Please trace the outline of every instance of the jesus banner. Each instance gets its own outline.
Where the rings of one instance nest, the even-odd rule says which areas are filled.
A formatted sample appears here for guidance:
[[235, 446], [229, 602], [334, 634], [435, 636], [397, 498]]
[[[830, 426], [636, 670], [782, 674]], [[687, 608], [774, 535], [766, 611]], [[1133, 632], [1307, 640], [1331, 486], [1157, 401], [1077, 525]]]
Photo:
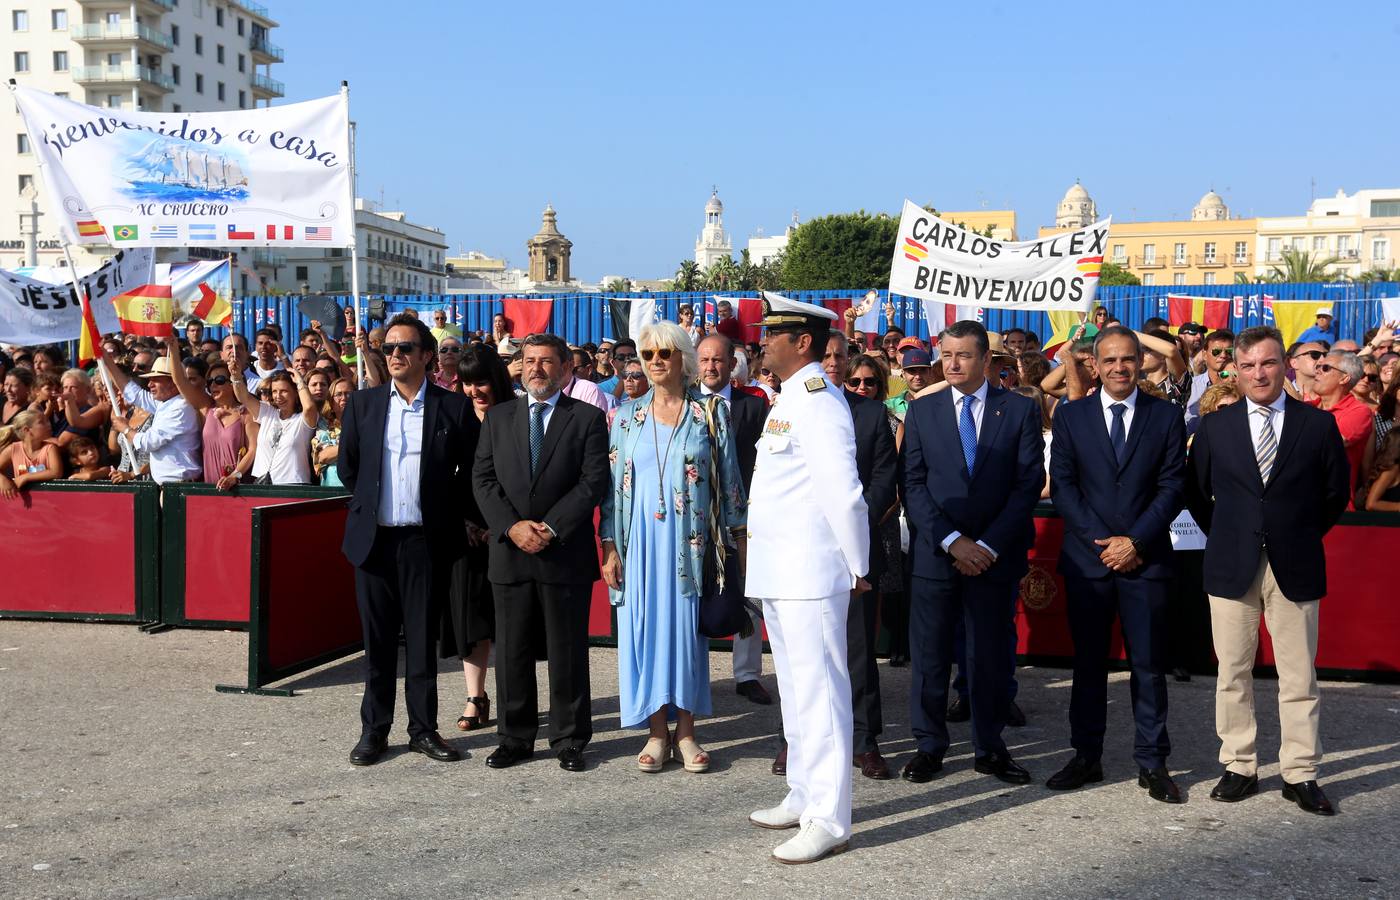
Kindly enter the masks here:
[[1033, 241], [1004, 242], [965, 230], [906, 200], [904, 205], [891, 267], [890, 292], [958, 306], [1010, 308], [1028, 310], [1087, 310], [1092, 305], [1109, 230], [1109, 218], [1079, 230], [1058, 232]]
[[35, 89], [11, 87], [24, 119], [62, 235], [68, 243], [137, 247], [233, 246], [352, 246], [354, 214], [350, 186], [348, 109], [344, 95], [262, 109], [203, 112], [146, 112], [91, 107]]

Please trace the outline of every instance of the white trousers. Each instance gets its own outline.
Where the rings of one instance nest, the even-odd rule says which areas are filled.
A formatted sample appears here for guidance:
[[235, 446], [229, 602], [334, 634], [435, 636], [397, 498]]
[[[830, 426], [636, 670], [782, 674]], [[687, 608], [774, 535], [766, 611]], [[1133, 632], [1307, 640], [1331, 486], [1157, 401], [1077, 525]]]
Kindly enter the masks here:
[[852, 748], [853, 715], [847, 657], [847, 621], [850, 593], [835, 596], [808, 600], [763, 600], [764, 614], [780, 692], [781, 712], [788, 745], [787, 778], [789, 792], [782, 805], [790, 812], [800, 815], [803, 826], [815, 821], [838, 839], [848, 838], [851, 830]]
[[762, 620], [750, 610], [748, 614], [754, 625], [754, 632], [747, 638], [734, 635], [732, 650], [734, 679], [737, 684], [753, 680], [758, 680], [762, 673], [762, 653], [763, 647]]

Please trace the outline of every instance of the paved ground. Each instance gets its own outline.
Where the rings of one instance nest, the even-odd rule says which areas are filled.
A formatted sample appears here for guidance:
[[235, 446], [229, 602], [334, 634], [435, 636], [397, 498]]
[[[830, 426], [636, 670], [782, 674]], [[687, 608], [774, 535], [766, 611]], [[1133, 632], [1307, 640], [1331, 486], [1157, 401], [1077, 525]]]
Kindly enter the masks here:
[[[634, 770], [641, 734], [618, 729], [615, 653], [593, 651], [596, 729], [586, 774], [564, 773], [548, 755], [504, 773], [485, 769], [492, 734], [452, 737], [461, 676], [445, 665], [441, 675], [444, 733], [471, 758], [447, 765], [401, 751], [372, 769], [351, 768], [346, 756], [358, 733], [359, 658], [349, 659], [293, 680], [299, 697], [275, 698], [217, 694], [214, 683], [242, 681], [247, 638], [237, 633], [181, 631], [146, 637], [130, 626], [0, 622], [0, 897], [593, 897], [834, 896], [853, 897], [1359, 897], [1400, 895], [1400, 857], [1395, 850], [1400, 808], [1400, 687], [1328, 683], [1324, 690], [1325, 783], [1341, 814], [1331, 821], [1310, 817], [1280, 799], [1276, 764], [1264, 769], [1264, 793], [1236, 806], [1214, 803], [1206, 796], [1217, 774], [1210, 679], [1172, 685], [1173, 770], [1190, 797], [1180, 808], [1156, 804], [1137, 788], [1130, 756], [1126, 682], [1113, 686], [1107, 784], [1082, 792], [1056, 795], [1039, 784], [1066, 759], [1068, 680], [1060, 670], [1023, 669], [1020, 677], [1029, 726], [1009, 734], [1013, 752], [1038, 778], [1030, 787], [1011, 788], [971, 771], [966, 725], [954, 726], [955, 745], [944, 777], [924, 786], [856, 779], [853, 851], [815, 866], [785, 868], [767, 857], [781, 837], [746, 825], [747, 812], [780, 799], [783, 784], [768, 773], [778, 719], [776, 708], [760, 708], [734, 696], [727, 654], [712, 656], [716, 711], [700, 735], [715, 757], [714, 771], [697, 777], [672, 766], [655, 777]], [[906, 712], [907, 670], [883, 668], [887, 750], [899, 763], [911, 751]], [[1278, 733], [1272, 682], [1260, 683], [1263, 756], [1274, 759]]]

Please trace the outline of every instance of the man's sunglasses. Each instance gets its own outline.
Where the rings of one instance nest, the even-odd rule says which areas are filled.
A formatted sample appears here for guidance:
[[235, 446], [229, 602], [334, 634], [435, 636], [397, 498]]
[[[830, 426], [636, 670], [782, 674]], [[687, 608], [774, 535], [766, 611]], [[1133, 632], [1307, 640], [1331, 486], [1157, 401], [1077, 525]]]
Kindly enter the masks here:
[[1296, 360], [1302, 357], [1308, 357], [1315, 361], [1323, 358], [1326, 354], [1322, 351], [1316, 350], [1310, 351], [1301, 351], [1295, 354], [1292, 358]]
[[878, 387], [878, 378], [874, 377], [852, 377], [847, 379], [846, 385], [851, 388], [856, 388], [865, 387], [874, 389]]
[[1339, 371], [1338, 367], [1325, 363], [1320, 363], [1314, 368], [1317, 373], [1327, 374], [1335, 371]]
[[641, 356], [643, 360], [649, 362], [654, 358], [658, 358], [663, 361], [669, 360], [673, 353], [672, 348], [666, 347], [652, 349], [645, 349], [641, 351]]
[[387, 356], [391, 356], [397, 353], [401, 353], [406, 356], [408, 355], [420, 346], [419, 342], [412, 341], [398, 342], [387, 342], [381, 343], [381, 350]]
[[633, 372], [629, 373], [625, 373], [620, 377], [625, 381], [630, 380], [642, 380], [645, 378], [645, 374], [640, 372]]
[[460, 354], [462, 350], [461, 346], [450, 346], [444, 345], [439, 348], [439, 354]]
[[1219, 347], [1215, 348], [1211, 348], [1209, 351], [1212, 356], [1217, 358], [1222, 356], [1231, 357], [1233, 356], [1233, 348], [1229, 347]]

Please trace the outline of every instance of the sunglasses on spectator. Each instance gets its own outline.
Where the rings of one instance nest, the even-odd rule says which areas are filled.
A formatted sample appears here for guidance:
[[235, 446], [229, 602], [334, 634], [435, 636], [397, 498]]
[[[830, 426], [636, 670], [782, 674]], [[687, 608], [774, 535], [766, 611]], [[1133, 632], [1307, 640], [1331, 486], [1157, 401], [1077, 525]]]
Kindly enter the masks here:
[[669, 360], [672, 355], [672, 349], [664, 346], [663, 348], [649, 349], [642, 350], [640, 355], [644, 361], [651, 361], [654, 357], [664, 361]]
[[416, 349], [421, 345], [417, 342], [412, 341], [400, 342], [386, 342], [381, 344], [382, 352], [387, 356], [391, 356], [397, 353], [401, 353], [406, 356]]
[[622, 380], [643, 380], [645, 377], [644, 373], [638, 372], [633, 372], [629, 373], [626, 373], [621, 376]]
[[613, 356], [614, 360], [623, 361], [637, 358], [635, 353], [619, 351], [614, 351]]
[[208, 383], [212, 385], [224, 385], [229, 384], [231, 380], [229, 376], [219, 375], [208, 378]]
[[1338, 367], [1325, 363], [1319, 363], [1315, 368], [1316, 372], [1324, 374], [1330, 373], [1336, 371], [1340, 371]]
[[1361, 380], [1367, 382], [1380, 382], [1380, 376], [1376, 373], [1368, 373], [1363, 376]]
[[875, 377], [852, 377], [847, 379], [846, 383], [848, 387], [853, 388], [865, 387], [870, 388], [874, 388], [878, 387], [878, 379]]
[[761, 376], [766, 377], [771, 377], [773, 373], [771, 370], [765, 367], [759, 370]]
[[462, 347], [455, 345], [444, 345], [439, 348], [439, 354], [460, 354], [462, 351]]
[[1210, 351], [1211, 356], [1216, 357], [1224, 356], [1231, 357], [1233, 354], [1233, 348], [1227, 347], [1222, 348], [1216, 347], [1218, 348], [1211, 348]]
[[1322, 358], [1326, 355], [1323, 351], [1317, 350], [1310, 351], [1300, 351], [1291, 358], [1298, 359], [1302, 357], [1308, 357], [1315, 361], [1316, 361]]

